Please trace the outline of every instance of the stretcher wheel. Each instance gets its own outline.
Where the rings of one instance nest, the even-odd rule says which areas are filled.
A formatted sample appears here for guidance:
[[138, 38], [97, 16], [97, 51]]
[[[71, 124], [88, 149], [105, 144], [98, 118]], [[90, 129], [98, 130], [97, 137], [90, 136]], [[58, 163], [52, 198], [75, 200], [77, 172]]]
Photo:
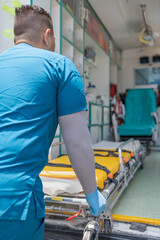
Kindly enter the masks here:
[[147, 156], [149, 156], [151, 152], [151, 150], [150, 141], [147, 141], [146, 146], [147, 152]]
[[141, 161], [140, 169], [142, 170], [144, 167], [143, 161], [142, 163]]
[[96, 236], [95, 232], [91, 231], [85, 231], [83, 237], [83, 239], [81, 240], [96, 240], [97, 239]]
[[105, 219], [104, 222], [104, 232], [107, 234], [111, 232], [111, 220], [109, 219]]
[[88, 222], [88, 223], [86, 227], [85, 227], [83, 236], [82, 240], [98, 240], [98, 236], [100, 228], [100, 226], [98, 222], [96, 221], [92, 221]]
[[139, 168], [140, 169], [142, 170], [144, 168], [144, 164], [142, 156], [140, 156], [140, 160], [141, 164]]

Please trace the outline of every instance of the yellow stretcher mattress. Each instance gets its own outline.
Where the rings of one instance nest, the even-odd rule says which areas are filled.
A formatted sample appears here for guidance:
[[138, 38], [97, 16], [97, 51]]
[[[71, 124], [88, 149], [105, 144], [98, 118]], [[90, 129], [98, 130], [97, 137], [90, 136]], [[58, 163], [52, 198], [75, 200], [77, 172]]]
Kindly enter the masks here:
[[[63, 165], [70, 166], [70, 163], [68, 155], [63, 155], [59, 157], [50, 161], [49, 160], [49, 165], [44, 168], [40, 174], [40, 176], [52, 178], [57, 178], [70, 179], [77, 178], [75, 173], [73, 169], [70, 167], [63, 167]], [[118, 172], [120, 163], [120, 160], [118, 156], [118, 152], [116, 150], [96, 149], [98, 150], [94, 150], [95, 158], [95, 163], [99, 165], [108, 169], [111, 173], [111, 175], [113, 175]], [[99, 169], [95, 169], [96, 174], [97, 186], [102, 189], [104, 188], [104, 182], [109, 176], [106, 171]], [[122, 152], [123, 162], [126, 163], [130, 160], [132, 156], [132, 152], [126, 151], [128, 152]], [[58, 165], [56, 167], [55, 163], [56, 164], [62, 164], [62, 167]], [[55, 164], [52, 166], [52, 163]]]

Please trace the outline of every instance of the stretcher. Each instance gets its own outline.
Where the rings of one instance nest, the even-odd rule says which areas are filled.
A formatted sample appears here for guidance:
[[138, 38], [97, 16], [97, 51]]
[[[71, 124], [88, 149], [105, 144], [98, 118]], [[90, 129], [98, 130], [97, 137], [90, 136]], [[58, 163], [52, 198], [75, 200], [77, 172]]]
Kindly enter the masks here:
[[112, 223], [113, 221], [111, 213], [114, 206], [136, 172], [139, 168], [143, 168], [143, 163], [145, 156], [145, 150], [138, 140], [129, 139], [128, 141], [120, 143], [110, 142], [104, 141], [94, 145], [96, 179], [98, 188], [106, 199], [106, 210], [98, 217], [93, 217], [90, 213], [88, 204], [87, 204], [83, 190], [72, 168], [67, 155], [63, 155], [54, 160], [50, 160], [47, 165], [43, 170], [40, 175], [43, 184], [46, 214], [46, 223], [51, 225], [58, 229], [66, 228], [67, 227], [72, 230], [83, 231], [83, 240], [91, 239], [93, 240], [98, 238], [99, 233], [109, 233], [112, 229]]

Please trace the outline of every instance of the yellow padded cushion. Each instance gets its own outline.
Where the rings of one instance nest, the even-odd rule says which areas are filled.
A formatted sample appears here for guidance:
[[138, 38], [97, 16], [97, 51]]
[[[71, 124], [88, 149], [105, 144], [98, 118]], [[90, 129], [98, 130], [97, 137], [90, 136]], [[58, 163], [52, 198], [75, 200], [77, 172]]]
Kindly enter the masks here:
[[[76, 178], [76, 175], [73, 169], [72, 168], [62, 167], [46, 166], [45, 167], [40, 174], [40, 176], [50, 177], [55, 178], [65, 178], [67, 179]], [[70, 161], [68, 157], [68, 155], [65, 155], [58, 158], [54, 159], [48, 162], [51, 162], [49, 163], [66, 164], [71, 165]]]
[[[72, 168], [64, 167], [45, 166], [45, 167], [40, 174], [40, 176], [42, 176], [54, 178], [61, 178], [68, 179], [77, 178]], [[105, 155], [104, 156], [95, 156], [95, 162], [101, 165], [106, 167], [113, 175], [118, 172], [120, 163], [120, 161], [118, 157], [108, 156], [110, 157], [104, 157], [109, 153], [107, 152], [94, 151], [95, 154]], [[104, 188], [104, 181], [107, 180], [107, 173], [104, 171], [99, 169], [95, 169], [96, 176], [97, 186], [102, 189]], [[68, 155], [65, 155], [50, 161], [50, 163], [52, 163], [65, 164], [70, 165], [70, 161], [69, 160]], [[126, 161], [129, 161], [131, 157], [131, 153], [125, 152], [121, 154]], [[107, 150], [110, 151], [116, 151], [114, 150]], [[118, 152], [115, 153], [118, 155]]]

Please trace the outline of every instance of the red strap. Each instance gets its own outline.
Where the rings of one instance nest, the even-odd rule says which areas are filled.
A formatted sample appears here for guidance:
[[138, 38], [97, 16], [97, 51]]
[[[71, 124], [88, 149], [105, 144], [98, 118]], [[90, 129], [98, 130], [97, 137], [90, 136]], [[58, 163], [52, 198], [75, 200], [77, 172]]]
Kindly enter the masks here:
[[65, 220], [65, 221], [69, 221], [75, 218], [76, 217], [81, 214], [82, 210], [79, 211], [79, 212], [72, 216], [66, 219]]

